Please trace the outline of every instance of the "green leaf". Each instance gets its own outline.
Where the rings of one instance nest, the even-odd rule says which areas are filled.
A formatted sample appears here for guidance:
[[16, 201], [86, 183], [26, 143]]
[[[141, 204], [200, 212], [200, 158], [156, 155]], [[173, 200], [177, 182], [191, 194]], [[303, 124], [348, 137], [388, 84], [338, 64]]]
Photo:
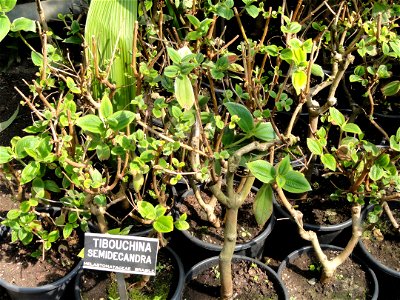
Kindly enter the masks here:
[[73, 225], [69, 223], [68, 223], [64, 226], [63, 231], [63, 237], [64, 239], [68, 238], [71, 234], [73, 230]]
[[292, 84], [296, 91], [296, 93], [298, 96], [305, 87], [306, 87], [307, 81], [307, 77], [306, 73], [302, 70], [295, 70], [292, 74]]
[[172, 216], [162, 216], [158, 218], [157, 219], [153, 224], [153, 228], [158, 232], [161, 233], [165, 233], [172, 232], [173, 230], [173, 224], [174, 224]]
[[309, 183], [303, 174], [297, 171], [291, 170], [284, 175], [285, 181], [285, 183], [282, 188], [287, 191], [293, 193], [303, 193], [311, 190], [311, 187]]
[[164, 70], [164, 74], [166, 77], [173, 78], [177, 77], [180, 73], [180, 68], [178, 66], [174, 65], [169, 65], [171, 66], [167, 66]]
[[15, 152], [17, 156], [17, 158], [21, 159], [26, 157], [28, 155], [26, 151], [26, 149], [30, 149], [32, 150], [36, 148], [38, 141], [39, 143], [39, 138], [35, 136], [26, 136], [18, 140], [15, 146]]
[[227, 108], [231, 116], [236, 115], [241, 119], [238, 122], [239, 127], [246, 133], [250, 132], [254, 127], [254, 123], [253, 118], [249, 110], [243, 105], [238, 103], [232, 102], [228, 102], [224, 104]]
[[292, 168], [291, 169], [290, 159], [288, 155], [280, 161], [276, 167], [277, 175], [283, 176], [287, 174]]
[[116, 120], [116, 123], [111, 125], [112, 124], [109, 124], [111, 129], [116, 130], [121, 130], [127, 127], [135, 118], [135, 113], [126, 110], [122, 110], [114, 113], [110, 116], [110, 119]]
[[254, 5], [248, 5], [250, 6], [246, 6], [245, 8], [248, 14], [253, 18], [257, 18], [257, 17], [259, 13], [259, 9]]
[[291, 49], [287, 48], [282, 50], [280, 55], [282, 59], [290, 63], [293, 59], [293, 53]]
[[100, 116], [104, 119], [106, 119], [113, 114], [113, 107], [111, 101], [106, 93], [101, 100], [99, 112], [100, 110]]
[[[51, 231], [48, 235], [47, 240], [51, 243], [52, 243], [58, 240], [59, 236], [59, 231], [57, 230], [53, 230], [55, 231]], [[65, 235], [64, 238], [66, 238]]]
[[55, 220], [55, 224], [58, 226], [63, 226], [65, 223], [65, 214], [63, 213], [61, 213], [60, 216], [58, 216]]
[[253, 207], [253, 211], [258, 225], [263, 226], [268, 220], [272, 214], [273, 208], [273, 191], [270, 184], [263, 184], [262, 186], [257, 193], [254, 200]]
[[68, 222], [71, 223], [75, 223], [78, 219], [78, 213], [74, 211], [70, 211], [72, 212], [69, 212], [68, 217]]
[[44, 198], [45, 194], [45, 186], [44, 181], [40, 178], [35, 178], [32, 182], [32, 190], [34, 191], [35, 195], [35, 197], [40, 198]]
[[35, 51], [32, 51], [31, 54], [31, 59], [35, 66], [39, 66], [39, 67], [43, 65], [43, 58], [42, 54], [39, 53]]
[[105, 128], [103, 123], [99, 117], [91, 114], [92, 115], [87, 115], [79, 118], [77, 121], [77, 126], [81, 127], [84, 130], [89, 132], [96, 133], [100, 134], [104, 132]]
[[12, 10], [15, 6], [17, 2], [17, 0], [0, 0], [0, 12], [2, 12], [6, 13]]
[[199, 19], [192, 15], [188, 14], [186, 16], [191, 24], [196, 28], [198, 28], [200, 26], [201, 22], [200, 23]]
[[255, 160], [257, 161], [253, 161], [246, 164], [248, 169], [249, 169], [253, 176], [257, 178], [259, 180], [264, 183], [271, 183], [275, 180], [276, 174], [276, 172], [273, 166], [273, 165], [266, 161], [262, 160]]
[[20, 209], [22, 213], [26, 213], [30, 210], [31, 206], [29, 202], [30, 201], [23, 201], [22, 203], [21, 201], [20, 208]]
[[13, 220], [17, 219], [20, 215], [21, 214], [21, 210], [16, 209], [12, 209], [7, 212], [7, 219]]
[[333, 107], [330, 107], [329, 110], [330, 115], [334, 123], [335, 124], [341, 127], [343, 126], [345, 122], [345, 118], [343, 114], [340, 111]]
[[180, 218], [174, 222], [174, 225], [176, 229], [181, 230], [188, 230], [189, 228], [189, 223], [185, 220], [187, 219], [187, 215], [188, 214], [184, 213], [178, 217]]
[[107, 204], [107, 200], [105, 195], [101, 194], [102, 195], [96, 195], [94, 198], [94, 203], [98, 205], [99, 206], [103, 206], [104, 208]]
[[372, 180], [377, 181], [383, 177], [385, 173], [382, 167], [379, 166], [375, 164], [371, 167], [369, 174], [369, 176]]
[[397, 94], [400, 90], [400, 82], [399, 80], [395, 80], [385, 85], [382, 89], [383, 94], [386, 96], [393, 96]]
[[190, 109], [193, 105], [195, 101], [193, 87], [189, 78], [188, 75], [181, 75], [175, 78], [174, 89], [176, 98], [179, 104], [182, 108], [186, 110]]
[[111, 152], [110, 148], [107, 144], [103, 143], [100, 144], [96, 146], [96, 151], [97, 157], [98, 157], [100, 161], [108, 160], [110, 157]]
[[0, 42], [6, 37], [10, 29], [11, 25], [11, 23], [9, 19], [6, 15], [0, 15]]
[[311, 72], [314, 76], [318, 76], [319, 77], [324, 78], [324, 74], [325, 75], [323, 70], [321, 66], [317, 64], [312, 64], [311, 71]]
[[308, 138], [307, 139], [307, 145], [309, 150], [314, 154], [320, 156], [323, 154], [323, 148], [319, 141], [314, 139]]
[[155, 220], [156, 216], [156, 211], [154, 206], [150, 203], [146, 201], [138, 201], [137, 203], [138, 211], [141, 216], [146, 219], [153, 220]]
[[25, 230], [26, 229], [21, 228], [18, 232], [18, 237], [20, 240], [25, 246], [29, 244], [33, 239], [33, 235], [32, 233]]
[[84, 259], [84, 251], [85, 253], [84, 249], [85, 250], [83, 247], [82, 249], [78, 254], [77, 256], [83, 259]]
[[99, 188], [103, 183], [101, 172], [96, 169], [95, 169], [90, 173], [92, 181], [92, 182], [91, 186], [94, 188]]
[[21, 17], [14, 20], [11, 25], [10, 30], [14, 32], [21, 31], [27, 31], [36, 32], [36, 24], [33, 20], [23, 17]]
[[78, 95], [81, 91], [76, 85], [75, 81], [70, 77], [67, 77], [66, 80], [67, 87], [69, 88], [72, 93], [77, 93]]
[[164, 215], [165, 214], [167, 209], [165, 209], [167, 208], [159, 204], [157, 206], [156, 204], [155, 211], [156, 215], [156, 219]]
[[325, 167], [333, 171], [337, 170], [336, 169], [336, 161], [333, 155], [331, 154], [325, 154], [321, 156], [321, 160]]
[[13, 157], [12, 152], [10, 147], [8, 147], [0, 146], [0, 164], [3, 164], [7, 163], [11, 161]]
[[[2, 122], [0, 122], [0, 132], [4, 131], [7, 127], [9, 127], [16, 118], [19, 112], [19, 105], [16, 110], [14, 112], [12, 116], [8, 119]], [[1, 161], [1, 157], [0, 155], [0, 159]]]
[[276, 139], [276, 134], [270, 122], [265, 122], [261, 123], [258, 123], [255, 128], [254, 131], [254, 136], [259, 139], [267, 142]]
[[374, 164], [375, 164], [379, 166], [384, 168], [385, 167], [389, 165], [390, 161], [390, 155], [386, 153], [381, 155], [375, 160]]
[[362, 132], [360, 128], [357, 124], [351, 123], [348, 123], [344, 124], [341, 128], [343, 131], [351, 133], [361, 134]]
[[31, 161], [28, 165], [26, 165], [21, 174], [21, 184], [25, 184], [33, 180], [40, 172], [40, 163], [39, 163], [35, 161]]
[[47, 190], [55, 193], [59, 193], [61, 190], [57, 184], [52, 180], [46, 180], [44, 181], [45, 189]]
[[281, 26], [281, 31], [284, 33], [296, 33], [300, 31], [301, 29], [301, 25], [299, 23], [295, 22], [290, 22], [285, 26]]
[[167, 47], [167, 52], [169, 57], [172, 61], [172, 62], [176, 64], [180, 64], [181, 62], [181, 57], [179, 53], [174, 49], [170, 47]]

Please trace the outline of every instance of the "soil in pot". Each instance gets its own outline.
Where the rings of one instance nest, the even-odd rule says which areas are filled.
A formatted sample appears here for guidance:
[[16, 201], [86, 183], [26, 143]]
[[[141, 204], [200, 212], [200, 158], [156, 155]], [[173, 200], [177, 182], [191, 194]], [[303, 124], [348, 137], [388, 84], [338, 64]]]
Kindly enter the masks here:
[[[171, 299], [171, 296], [175, 291], [179, 274], [178, 268], [173, 262], [170, 256], [165, 251], [160, 251], [157, 260], [157, 275], [150, 277], [150, 279], [144, 287], [140, 289], [135, 288], [142, 277], [141, 275], [126, 274], [125, 276], [126, 284], [129, 290], [128, 293], [129, 299], [136, 300]], [[79, 279], [81, 299], [87, 300], [110, 299], [117, 299], [119, 296], [118, 291], [118, 287], [115, 273], [99, 271], [84, 269]]]
[[[204, 212], [199, 205], [194, 195], [189, 195], [180, 202], [176, 204], [176, 206], [180, 214], [186, 213], [188, 216], [187, 220], [190, 226], [189, 231], [193, 235], [204, 242], [223, 246], [223, 224], [218, 228], [211, 226]], [[245, 243], [250, 241], [262, 231], [263, 227], [259, 226], [256, 221], [252, 210], [255, 194], [254, 192], [250, 192], [245, 202], [239, 210], [238, 217], [238, 227], [237, 244]], [[216, 215], [223, 221], [224, 209], [218, 201], [215, 211]], [[201, 195], [206, 203], [209, 203], [210, 199], [210, 195], [201, 190]]]
[[324, 171], [318, 165], [314, 170], [311, 179], [311, 183], [313, 190], [307, 193], [306, 197], [299, 197], [299, 195], [289, 194], [287, 196], [292, 205], [303, 213], [303, 219], [304, 223], [322, 226], [336, 225], [345, 222], [351, 218], [351, 203], [342, 197], [334, 201], [330, 196], [339, 188], [346, 189], [348, 184], [348, 180], [342, 177], [333, 176], [327, 177], [323, 177]]
[[[363, 230], [363, 236], [361, 241], [368, 252], [378, 261], [385, 266], [397, 272], [400, 272], [400, 234], [397, 228], [396, 230], [384, 211], [376, 224], [370, 225], [366, 224], [366, 226]], [[400, 205], [398, 205], [391, 209], [394, 218], [400, 223]]]
[[[335, 299], [370, 299], [374, 291], [369, 289], [370, 285], [368, 275], [360, 265], [351, 258], [349, 258], [338, 268], [332, 281], [324, 284], [319, 281], [321, 275], [319, 262], [313, 253], [308, 254], [303, 251], [300, 255], [292, 260], [280, 272], [281, 277], [288, 291], [291, 298], [298, 300], [305, 300], [324, 299], [328, 300]], [[330, 259], [337, 256], [339, 252], [337, 250], [325, 249], [324, 252]]]
[[[279, 299], [275, 286], [263, 269], [250, 261], [244, 261], [238, 260], [232, 264], [233, 285], [234, 289], [235, 300], [267, 300]], [[198, 300], [214, 300], [219, 299], [220, 291], [220, 279], [219, 266], [216, 265], [203, 271], [190, 281], [186, 283], [182, 299], [187, 300], [195, 299]]]
[[77, 256], [83, 246], [77, 234], [74, 231], [69, 238], [58, 243], [50, 250], [46, 252], [44, 260], [32, 257], [31, 255], [36, 249], [37, 244], [31, 244], [25, 247], [20, 243], [11, 243], [8, 237], [0, 242], [0, 278], [9, 283], [17, 286], [30, 287], [42, 286], [56, 281], [62, 278], [67, 274], [78, 264], [80, 260]]

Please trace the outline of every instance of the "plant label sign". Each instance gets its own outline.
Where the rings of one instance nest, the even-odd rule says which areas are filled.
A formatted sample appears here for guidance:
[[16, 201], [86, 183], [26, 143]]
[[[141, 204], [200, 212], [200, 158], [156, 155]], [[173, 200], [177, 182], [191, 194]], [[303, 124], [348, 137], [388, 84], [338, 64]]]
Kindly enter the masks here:
[[147, 275], [156, 276], [156, 266], [158, 246], [158, 239], [154, 238], [148, 238], [132, 236], [91, 233], [85, 233], [84, 252], [83, 268], [122, 273], [126, 273]]

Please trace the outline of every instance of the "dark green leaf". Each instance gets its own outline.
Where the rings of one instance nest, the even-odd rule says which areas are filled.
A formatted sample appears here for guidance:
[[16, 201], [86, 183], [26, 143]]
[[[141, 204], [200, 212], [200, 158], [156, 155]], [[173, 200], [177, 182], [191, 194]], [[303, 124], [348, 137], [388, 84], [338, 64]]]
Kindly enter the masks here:
[[238, 122], [239, 127], [246, 133], [250, 132], [254, 127], [254, 123], [253, 118], [250, 112], [244, 105], [237, 103], [232, 102], [228, 102], [224, 104], [227, 108], [229, 112], [232, 116], [237, 115], [240, 119]]
[[272, 214], [273, 208], [273, 191], [270, 185], [268, 184], [263, 184], [263, 185], [259, 190], [256, 195], [253, 205], [253, 211], [258, 225], [263, 226], [265, 224]]
[[52, 180], [46, 180], [44, 181], [45, 187], [45, 189], [52, 192], [59, 193], [61, 190], [57, 184]]
[[303, 193], [311, 190], [311, 187], [309, 183], [303, 174], [297, 171], [290, 170], [284, 175], [285, 179], [285, 183], [282, 188], [287, 191], [293, 193]]

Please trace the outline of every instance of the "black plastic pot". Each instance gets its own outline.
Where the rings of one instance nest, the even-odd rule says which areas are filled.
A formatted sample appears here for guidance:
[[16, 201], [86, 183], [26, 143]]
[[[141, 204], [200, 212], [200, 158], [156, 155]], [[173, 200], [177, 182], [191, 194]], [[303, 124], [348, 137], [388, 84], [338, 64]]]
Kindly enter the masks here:
[[[287, 291], [282, 281], [278, 276], [277, 273], [268, 266], [262, 263], [258, 260], [244, 256], [234, 255], [232, 261], [233, 263], [240, 261], [246, 261], [257, 264], [257, 266], [263, 269], [267, 275], [269, 279], [273, 284], [277, 294], [279, 300], [289, 299]], [[195, 265], [186, 273], [185, 278], [185, 284], [189, 282], [203, 271], [216, 266], [219, 264], [219, 259], [218, 255], [213, 257], [209, 258], [200, 262]], [[183, 287], [179, 294], [180, 298], [178, 299], [183, 299], [184, 287]]]
[[[195, 264], [196, 263], [204, 259], [214, 256], [219, 255], [222, 249], [222, 245], [219, 245], [205, 242], [198, 238], [192, 235], [189, 230], [178, 231], [183, 239], [183, 243], [188, 243], [186, 247], [191, 248], [190, 255]], [[276, 219], [273, 212], [271, 216], [267, 222], [260, 234], [248, 242], [236, 245], [234, 252], [237, 255], [241, 255], [250, 257], [255, 258], [261, 258], [263, 252], [265, 241], [271, 232], [275, 224]], [[180, 197], [183, 199], [192, 193], [192, 190], [188, 190]], [[257, 192], [258, 188], [254, 187], [252, 189], [253, 192]]]
[[70, 281], [73, 279], [81, 267], [84, 262], [80, 261], [79, 264], [64, 277], [52, 283], [41, 286], [35, 287], [23, 287], [14, 285], [0, 279], [0, 284], [8, 293], [12, 299], [17, 300], [57, 300], [62, 298], [65, 290]]
[[[374, 300], [378, 299], [379, 291], [379, 287], [376, 275], [367, 265], [364, 261], [357, 257], [353, 254], [349, 257], [355, 262], [361, 266], [365, 272], [368, 279], [367, 279], [371, 284], [371, 296], [370, 300]], [[309, 254], [314, 252], [313, 246], [307, 246], [294, 251], [287, 256], [281, 263], [278, 269], [278, 274], [279, 278], [282, 278], [282, 274], [285, 268], [291, 264], [296, 258], [304, 253]], [[321, 248], [324, 250], [327, 249], [341, 251], [343, 250], [343, 248], [331, 245], [321, 244]]]
[[[393, 278], [393, 279], [397, 279], [400, 284], [400, 272], [394, 270], [386, 266], [374, 258], [368, 251], [361, 240], [358, 243], [358, 245], [360, 252], [367, 263], [374, 271], [378, 271], [387, 275]], [[363, 214], [363, 219], [365, 219], [369, 212], [373, 210], [374, 206], [370, 205]]]
[[[179, 296], [180, 291], [183, 289], [185, 276], [184, 269], [182, 262], [178, 255], [169, 247], [166, 247], [161, 249], [161, 251], [167, 251], [168, 253], [172, 258], [177, 270], [177, 274], [175, 282], [175, 286], [172, 286], [170, 292], [168, 299], [171, 300], [176, 300], [180, 299]], [[75, 279], [74, 286], [74, 298], [77, 300], [82, 300], [80, 286], [80, 282], [83, 271], [82, 267], [78, 273]], [[100, 272], [104, 272], [102, 271], [97, 271]]]
[[[306, 223], [305, 222], [303, 226], [305, 230], [311, 230], [317, 233], [319, 242], [322, 244], [330, 244], [345, 230], [351, 227], [352, 223], [351, 218], [346, 221], [338, 224], [332, 225], [319, 225]], [[274, 201], [274, 210], [276, 210], [280, 218], [285, 218], [290, 219], [294, 224], [294, 220], [291, 217], [289, 213], [276, 201]]]
[[[381, 292], [380, 299], [386, 299], [384, 300], [393, 299], [399, 299], [398, 285], [400, 284], [400, 272], [393, 269], [383, 264], [379, 261], [370, 253], [369, 253], [361, 239], [358, 243], [358, 249], [357, 247], [358, 254], [368, 265], [375, 273], [378, 279], [379, 284]], [[374, 205], [370, 205], [363, 214], [363, 219], [365, 219], [370, 211], [373, 210]], [[393, 204], [399, 205], [395, 203]]]

